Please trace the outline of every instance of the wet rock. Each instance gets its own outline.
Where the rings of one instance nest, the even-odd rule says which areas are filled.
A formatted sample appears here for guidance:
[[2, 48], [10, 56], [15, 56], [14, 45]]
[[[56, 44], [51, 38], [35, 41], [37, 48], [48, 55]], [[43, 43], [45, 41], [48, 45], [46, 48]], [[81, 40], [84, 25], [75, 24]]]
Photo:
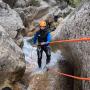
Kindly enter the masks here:
[[[29, 86], [27, 90], [43, 90], [41, 89], [46, 90], [60, 90], [60, 88], [59, 83], [60, 85], [59, 80], [59, 76], [51, 72], [46, 72], [48, 71], [44, 72], [43, 73], [43, 69], [41, 72], [37, 71], [40, 72], [31, 76], [30, 77]], [[55, 70], [55, 67], [57, 72], [58, 71], [58, 67], [57, 67], [58, 66], [54, 67]]]
[[10, 5], [11, 8], [15, 8], [22, 7], [22, 8], [30, 5], [31, 0], [2, 0], [9, 5]]
[[[56, 34], [58, 35], [54, 38], [61, 39], [73, 39], [77, 38], [90, 37], [90, 29], [89, 31], [90, 27], [90, 2], [89, 0], [85, 0], [73, 13], [69, 15], [65, 21], [65, 23], [60, 27], [59, 25], [59, 29], [60, 31]], [[73, 64], [74, 69], [73, 67], [74, 71], [74, 75], [82, 77], [90, 77], [90, 43], [89, 41], [85, 41], [85, 42], [68, 43], [64, 43], [62, 44], [63, 48], [64, 49], [61, 49], [64, 55], [64, 57], [65, 55], [67, 59], [68, 57], [69, 62], [69, 64], [70, 62], [72, 66]], [[78, 80], [76, 81], [75, 79], [74, 84], [74, 88], [71, 90], [89, 90], [90, 88], [89, 81], [78, 81]]]
[[16, 9], [18, 7], [23, 7], [21, 8], [26, 7], [26, 3], [27, 5], [26, 1], [30, 1], [28, 0], [24, 1], [26, 0], [17, 0], [17, 2], [15, 4]]
[[12, 38], [16, 38], [15, 37], [17, 34], [17, 30], [21, 30], [25, 28], [24, 27], [21, 19], [17, 12], [11, 9], [8, 5], [8, 4], [5, 3], [1, 1], [0, 4], [0, 25], [2, 25]]
[[57, 3], [59, 4], [59, 8], [62, 10], [65, 9], [68, 5], [68, 3], [64, 0], [57, 0]]
[[22, 19], [25, 26], [26, 28], [30, 22], [31, 24], [31, 22], [37, 13], [39, 11], [35, 8], [37, 7], [28, 6], [30, 7], [20, 8], [22, 7], [16, 8], [15, 9], [19, 14], [21, 18]]
[[38, 7], [28, 6], [30, 7], [20, 8], [15, 8], [15, 9], [20, 15], [22, 19], [25, 26], [26, 27], [30, 27], [31, 24], [34, 19], [36, 19], [40, 18], [48, 12], [48, 7]]
[[13, 8], [15, 4], [17, 1], [18, 0], [1, 0], [4, 2], [10, 5], [11, 8]]
[[17, 0], [17, 2], [15, 4], [14, 8], [19, 8], [19, 7], [23, 8], [31, 6], [35, 6], [39, 7], [40, 5], [40, 1], [38, 0]]
[[56, 5], [56, 1], [54, 0], [43, 0], [46, 1], [51, 5]]
[[25, 69], [25, 64], [24, 57], [22, 51], [14, 42], [9, 36], [7, 32], [6, 32], [2, 26], [0, 26], [0, 90], [1, 90], [1, 87], [4, 87], [21, 79], [24, 73]]

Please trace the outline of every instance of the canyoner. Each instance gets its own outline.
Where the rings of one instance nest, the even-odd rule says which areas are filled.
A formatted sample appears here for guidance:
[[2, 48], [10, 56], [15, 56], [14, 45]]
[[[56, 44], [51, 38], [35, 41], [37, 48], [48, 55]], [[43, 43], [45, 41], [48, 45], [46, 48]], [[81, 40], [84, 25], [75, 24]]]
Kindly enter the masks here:
[[[51, 49], [49, 44], [51, 40], [51, 35], [47, 28], [46, 22], [43, 20], [42, 19], [39, 23], [40, 30], [35, 33], [34, 38], [34, 45], [35, 43], [36, 44], [38, 40], [37, 50], [38, 60], [38, 67], [41, 68], [42, 60], [42, 56], [43, 50], [45, 52], [47, 57], [46, 62], [46, 67], [48, 67], [49, 62], [50, 64], [51, 54]], [[36, 46], [37, 45], [35, 45], [35, 46]]]

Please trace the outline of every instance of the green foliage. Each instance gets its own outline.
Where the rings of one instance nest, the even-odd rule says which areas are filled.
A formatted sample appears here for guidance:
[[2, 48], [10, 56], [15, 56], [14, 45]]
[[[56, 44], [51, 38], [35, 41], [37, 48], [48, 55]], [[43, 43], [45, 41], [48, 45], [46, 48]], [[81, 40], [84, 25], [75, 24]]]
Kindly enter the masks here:
[[61, 2], [65, 1], [66, 2], [73, 7], [75, 7], [79, 4], [81, 0], [56, 0], [57, 2]]
[[24, 43], [23, 40], [20, 44], [20, 47], [23, 48]]
[[69, 0], [69, 2], [72, 6], [76, 7], [80, 2], [82, 0]]
[[40, 6], [40, 5], [39, 1], [35, 0], [31, 0], [31, 2], [30, 2], [32, 6]]

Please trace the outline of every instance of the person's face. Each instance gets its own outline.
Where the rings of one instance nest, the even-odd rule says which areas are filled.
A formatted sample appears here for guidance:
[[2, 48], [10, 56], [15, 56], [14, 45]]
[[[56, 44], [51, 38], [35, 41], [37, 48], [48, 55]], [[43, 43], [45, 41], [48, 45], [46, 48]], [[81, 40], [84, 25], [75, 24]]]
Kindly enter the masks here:
[[40, 29], [44, 30], [46, 28], [44, 27], [40, 27]]

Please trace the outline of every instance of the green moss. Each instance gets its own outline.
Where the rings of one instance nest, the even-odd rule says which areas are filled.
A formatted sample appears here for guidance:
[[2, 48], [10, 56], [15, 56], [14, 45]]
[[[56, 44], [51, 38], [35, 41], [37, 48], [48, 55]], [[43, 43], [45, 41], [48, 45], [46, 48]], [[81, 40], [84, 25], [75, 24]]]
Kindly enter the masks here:
[[79, 4], [81, 0], [69, 0], [69, 4], [70, 2], [71, 6], [76, 7], [78, 4], [79, 6]]
[[20, 44], [20, 47], [23, 48], [24, 43], [23, 40]]
[[31, 2], [30, 2], [32, 6], [40, 6], [40, 5], [39, 1], [35, 0], [31, 0]]
[[[64, 0], [66, 2], [73, 7], [75, 7], [83, 0]], [[55, 1], [58, 2], [63, 2], [63, 0], [58, 0]]]

